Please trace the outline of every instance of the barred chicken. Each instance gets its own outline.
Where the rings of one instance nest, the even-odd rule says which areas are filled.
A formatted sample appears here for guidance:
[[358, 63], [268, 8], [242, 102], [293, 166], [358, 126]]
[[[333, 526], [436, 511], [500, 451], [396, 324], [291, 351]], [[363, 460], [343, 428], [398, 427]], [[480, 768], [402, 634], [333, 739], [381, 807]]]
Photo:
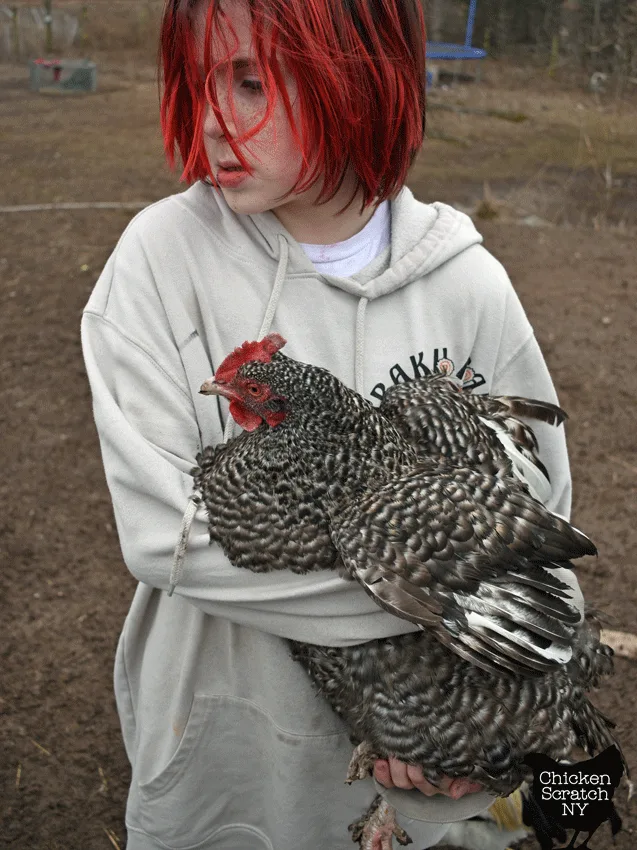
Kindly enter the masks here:
[[[520, 416], [558, 424], [565, 416], [557, 406], [537, 401], [472, 395], [441, 374], [391, 388], [377, 409], [322, 368], [292, 360], [280, 351], [286, 340], [273, 333], [258, 342], [247, 342], [229, 355], [200, 392], [228, 398], [232, 416], [245, 432], [228, 443], [206, 448], [196, 459], [194, 490], [208, 511], [210, 540], [219, 543], [234, 566], [260, 572], [284, 568], [299, 573], [332, 568], [359, 582], [382, 608], [421, 627], [422, 631], [344, 648], [293, 643], [291, 649], [332, 707], [345, 721], [357, 746], [347, 779], [367, 776], [375, 759], [392, 757], [419, 766], [434, 785], [444, 776], [467, 777], [499, 797], [511, 793], [529, 773], [522, 759], [532, 751], [567, 760], [580, 747], [592, 755], [613, 743], [612, 723], [590, 703], [585, 693], [612, 670], [612, 650], [600, 643], [598, 622], [591, 615], [582, 620], [569, 586], [554, 574], [557, 567], [572, 568], [571, 560], [597, 553], [592, 541], [566, 521], [549, 511], [532, 495], [522, 473], [525, 465], [546, 481], [533, 432]], [[354, 827], [354, 837], [362, 840], [364, 830]]]

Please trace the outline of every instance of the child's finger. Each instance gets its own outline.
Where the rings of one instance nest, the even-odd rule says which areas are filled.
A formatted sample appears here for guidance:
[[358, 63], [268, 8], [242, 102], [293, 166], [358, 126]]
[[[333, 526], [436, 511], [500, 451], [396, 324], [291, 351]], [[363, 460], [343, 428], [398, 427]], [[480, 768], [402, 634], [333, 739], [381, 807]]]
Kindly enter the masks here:
[[450, 790], [450, 796], [454, 799], [459, 799], [467, 793], [475, 793], [482, 790], [482, 786], [475, 782], [473, 782], [467, 779], [456, 779], [451, 783]]
[[414, 787], [426, 796], [433, 796], [441, 792], [441, 789], [433, 785], [425, 778], [421, 768], [417, 766], [409, 765], [407, 769], [407, 774], [409, 779]]
[[393, 786], [389, 766], [389, 761], [382, 759], [380, 759], [375, 761], [374, 770], [374, 777], [382, 786], [389, 788]]
[[394, 758], [389, 758], [389, 769], [393, 785], [404, 790], [411, 790], [414, 786], [414, 785], [409, 776], [409, 765]]

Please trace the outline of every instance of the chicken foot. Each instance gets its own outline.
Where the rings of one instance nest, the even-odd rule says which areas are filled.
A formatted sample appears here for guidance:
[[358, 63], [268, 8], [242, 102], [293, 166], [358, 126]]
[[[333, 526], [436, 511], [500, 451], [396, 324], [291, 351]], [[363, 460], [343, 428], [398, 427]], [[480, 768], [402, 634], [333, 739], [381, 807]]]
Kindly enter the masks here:
[[348, 768], [346, 779], [346, 783], [351, 785], [353, 781], [367, 778], [372, 774], [375, 762], [379, 757], [373, 750], [371, 746], [368, 742], [364, 741], [354, 749]]
[[360, 850], [373, 850], [374, 839], [380, 836], [381, 842], [381, 850], [393, 850], [393, 837], [395, 837], [400, 845], [405, 846], [412, 843], [411, 839], [397, 822], [395, 809], [383, 799], [381, 795], [377, 795], [366, 813], [358, 820], [352, 823], [348, 828], [352, 836], [352, 841], [359, 844]]
[[[358, 820], [352, 823], [348, 828], [352, 835], [352, 841], [359, 844], [361, 850], [373, 850], [373, 840], [380, 835], [381, 843], [381, 850], [393, 850], [393, 836], [404, 847], [413, 841], [397, 823], [395, 809], [383, 799], [381, 795], [377, 795], [366, 813]], [[368, 778], [373, 771], [375, 761], [379, 758], [368, 742], [364, 741], [354, 749], [348, 768], [346, 783], [350, 785], [353, 781]]]

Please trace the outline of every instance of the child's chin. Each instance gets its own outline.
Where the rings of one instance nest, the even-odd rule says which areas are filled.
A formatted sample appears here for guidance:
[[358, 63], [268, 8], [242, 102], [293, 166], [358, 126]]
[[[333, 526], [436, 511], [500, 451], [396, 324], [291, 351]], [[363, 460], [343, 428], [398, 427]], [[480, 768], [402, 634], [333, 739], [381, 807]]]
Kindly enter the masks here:
[[227, 204], [236, 213], [247, 215], [253, 215], [269, 211], [277, 205], [273, 202], [257, 198], [251, 193], [247, 193], [243, 194], [242, 191], [222, 189], [222, 193]]

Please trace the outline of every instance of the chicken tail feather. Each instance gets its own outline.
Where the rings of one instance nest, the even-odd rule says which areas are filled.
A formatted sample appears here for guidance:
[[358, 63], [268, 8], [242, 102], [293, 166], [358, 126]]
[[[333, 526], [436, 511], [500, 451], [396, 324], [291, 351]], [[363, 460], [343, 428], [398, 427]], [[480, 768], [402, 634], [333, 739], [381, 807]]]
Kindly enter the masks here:
[[513, 396], [500, 396], [493, 399], [507, 408], [511, 415], [518, 417], [525, 417], [557, 426], [561, 424], [568, 419], [567, 413], [557, 405], [539, 400]]

